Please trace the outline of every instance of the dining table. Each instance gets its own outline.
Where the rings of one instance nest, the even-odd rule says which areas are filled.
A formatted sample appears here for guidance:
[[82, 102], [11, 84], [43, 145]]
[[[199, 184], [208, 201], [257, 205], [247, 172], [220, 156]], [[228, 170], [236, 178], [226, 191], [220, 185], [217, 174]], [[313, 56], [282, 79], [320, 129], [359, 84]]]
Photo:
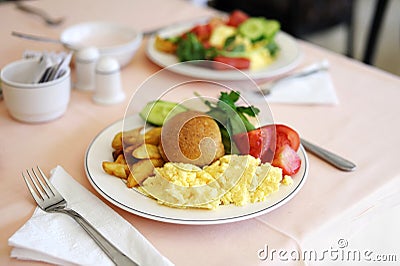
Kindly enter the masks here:
[[[110, 207], [141, 233], [162, 254], [176, 265], [361, 265], [374, 262], [378, 265], [396, 265], [400, 260], [399, 238], [400, 234], [400, 171], [399, 167], [400, 129], [400, 77], [300, 39], [295, 39], [302, 54], [295, 68], [324, 59], [329, 61], [329, 75], [338, 100], [333, 104], [302, 104], [279, 102], [267, 102], [274, 120], [292, 126], [304, 138], [355, 163], [357, 168], [352, 171], [341, 171], [307, 151], [307, 178], [294, 196], [273, 210], [246, 218], [223, 222], [187, 223], [153, 218], [130, 212], [108, 200], [91, 184], [85, 169], [85, 154], [94, 138], [103, 130], [123, 118], [135, 92], [151, 77], [164, 69], [147, 55], [149, 36], [145, 35], [133, 59], [120, 69], [121, 84], [126, 96], [124, 100], [116, 104], [102, 105], [93, 101], [91, 91], [77, 90], [72, 82], [70, 102], [64, 115], [54, 120], [40, 123], [23, 123], [12, 118], [7, 109], [4, 99], [0, 101], [0, 174], [2, 180], [0, 188], [0, 265], [43, 265], [41, 261], [21, 260], [12, 257], [8, 239], [30, 219], [36, 207], [20, 173], [25, 169], [39, 165], [46, 174], [59, 164], [81, 185]], [[24, 51], [64, 51], [63, 45], [22, 39], [11, 35], [12, 30], [58, 39], [63, 30], [75, 24], [91, 21], [108, 21], [125, 25], [143, 32], [219, 14], [217, 10], [182, 0], [85, 0], [27, 1], [27, 4], [40, 8], [55, 17], [64, 17], [61, 25], [48, 25], [40, 18], [17, 9], [13, 1], [0, 2], [1, 27], [0, 68], [23, 57]], [[182, 74], [167, 70], [164, 74], [169, 81], [181, 80]], [[339, 251], [356, 251], [363, 256], [356, 258], [338, 256]], [[319, 257], [297, 257], [293, 255], [314, 251]], [[146, 93], [146, 99], [136, 98], [137, 103], [153, 96]], [[77, 77], [71, 64], [72, 81]]]

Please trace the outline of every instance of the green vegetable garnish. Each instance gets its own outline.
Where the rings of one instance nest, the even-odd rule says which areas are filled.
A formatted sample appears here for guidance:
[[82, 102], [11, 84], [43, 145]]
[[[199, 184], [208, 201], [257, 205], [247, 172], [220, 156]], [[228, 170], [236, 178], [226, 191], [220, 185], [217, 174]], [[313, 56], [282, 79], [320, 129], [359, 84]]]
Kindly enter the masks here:
[[270, 40], [272, 41], [269, 41], [267, 45], [265, 47], [268, 49], [271, 56], [275, 56], [279, 49], [279, 47], [274, 40]]
[[205, 48], [204, 46], [198, 39], [194, 33], [189, 32], [183, 37], [179, 38], [178, 42], [177, 50], [176, 52], [180, 62], [190, 61], [195, 60], [204, 60], [213, 59], [217, 54], [217, 50], [215, 47]]
[[235, 35], [233, 35], [229, 37], [225, 40], [224, 48], [223, 46], [223, 51], [232, 52], [245, 52], [246, 50], [246, 48], [244, 44], [240, 43], [239, 44], [235, 42], [237, 36]]
[[207, 114], [217, 121], [221, 132], [222, 140], [226, 152], [230, 153], [232, 147], [231, 144], [231, 136], [242, 132], [254, 130], [255, 126], [248, 120], [247, 116], [251, 117], [255, 117], [260, 111], [259, 109], [253, 106], [237, 106], [236, 103], [240, 97], [240, 93], [236, 91], [231, 91], [230, 93], [222, 92], [219, 98], [219, 101], [215, 103], [208, 101], [203, 101], [210, 109]]
[[205, 58], [205, 48], [193, 33], [189, 33], [184, 37], [186, 38], [182, 38], [178, 41], [177, 54], [178, 57], [181, 62], [193, 60], [200, 60]]

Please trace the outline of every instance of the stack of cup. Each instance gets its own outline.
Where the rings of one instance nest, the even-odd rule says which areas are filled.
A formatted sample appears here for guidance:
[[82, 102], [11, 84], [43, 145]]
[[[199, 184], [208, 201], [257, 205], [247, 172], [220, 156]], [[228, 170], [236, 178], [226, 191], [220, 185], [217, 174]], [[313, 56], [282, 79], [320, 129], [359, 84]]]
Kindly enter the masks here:
[[87, 90], [94, 91], [92, 100], [96, 103], [105, 105], [119, 103], [125, 99], [125, 95], [121, 84], [120, 67], [117, 60], [111, 57], [107, 56], [100, 57], [98, 49], [93, 47], [88, 47], [77, 52], [76, 57], [76, 75], [77, 79], [75, 87], [80, 90]]

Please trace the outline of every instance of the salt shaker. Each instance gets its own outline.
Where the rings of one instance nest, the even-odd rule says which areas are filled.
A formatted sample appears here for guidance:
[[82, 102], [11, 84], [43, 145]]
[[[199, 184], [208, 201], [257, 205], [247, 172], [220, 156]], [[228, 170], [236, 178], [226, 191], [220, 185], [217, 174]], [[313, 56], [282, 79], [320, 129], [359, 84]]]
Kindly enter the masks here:
[[93, 91], [95, 87], [95, 69], [97, 62], [99, 58], [99, 52], [97, 48], [93, 47], [89, 47], [81, 49], [77, 52], [76, 57], [75, 63], [76, 67], [76, 80], [75, 88], [81, 90]]
[[95, 89], [93, 97], [94, 102], [101, 104], [112, 104], [120, 102], [124, 100], [125, 96], [124, 92], [122, 88], [120, 72], [120, 67], [116, 59], [106, 56], [100, 58], [96, 64], [95, 75]]

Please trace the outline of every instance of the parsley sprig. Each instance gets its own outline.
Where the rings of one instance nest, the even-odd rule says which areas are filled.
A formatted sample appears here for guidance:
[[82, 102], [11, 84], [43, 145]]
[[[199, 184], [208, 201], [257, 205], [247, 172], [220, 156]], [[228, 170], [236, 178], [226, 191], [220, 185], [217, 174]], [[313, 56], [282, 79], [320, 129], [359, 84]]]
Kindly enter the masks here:
[[217, 102], [204, 101], [205, 105], [206, 105], [211, 109], [206, 113], [210, 116], [215, 120], [216, 120], [220, 128], [223, 143], [225, 147], [225, 151], [227, 152], [231, 151], [231, 137], [236, 134], [253, 130], [255, 129], [255, 126], [249, 121], [248, 117], [255, 117], [260, 111], [259, 109], [253, 106], [238, 106], [236, 104], [240, 97], [240, 93], [236, 91], [232, 91], [228, 93], [222, 91]]

